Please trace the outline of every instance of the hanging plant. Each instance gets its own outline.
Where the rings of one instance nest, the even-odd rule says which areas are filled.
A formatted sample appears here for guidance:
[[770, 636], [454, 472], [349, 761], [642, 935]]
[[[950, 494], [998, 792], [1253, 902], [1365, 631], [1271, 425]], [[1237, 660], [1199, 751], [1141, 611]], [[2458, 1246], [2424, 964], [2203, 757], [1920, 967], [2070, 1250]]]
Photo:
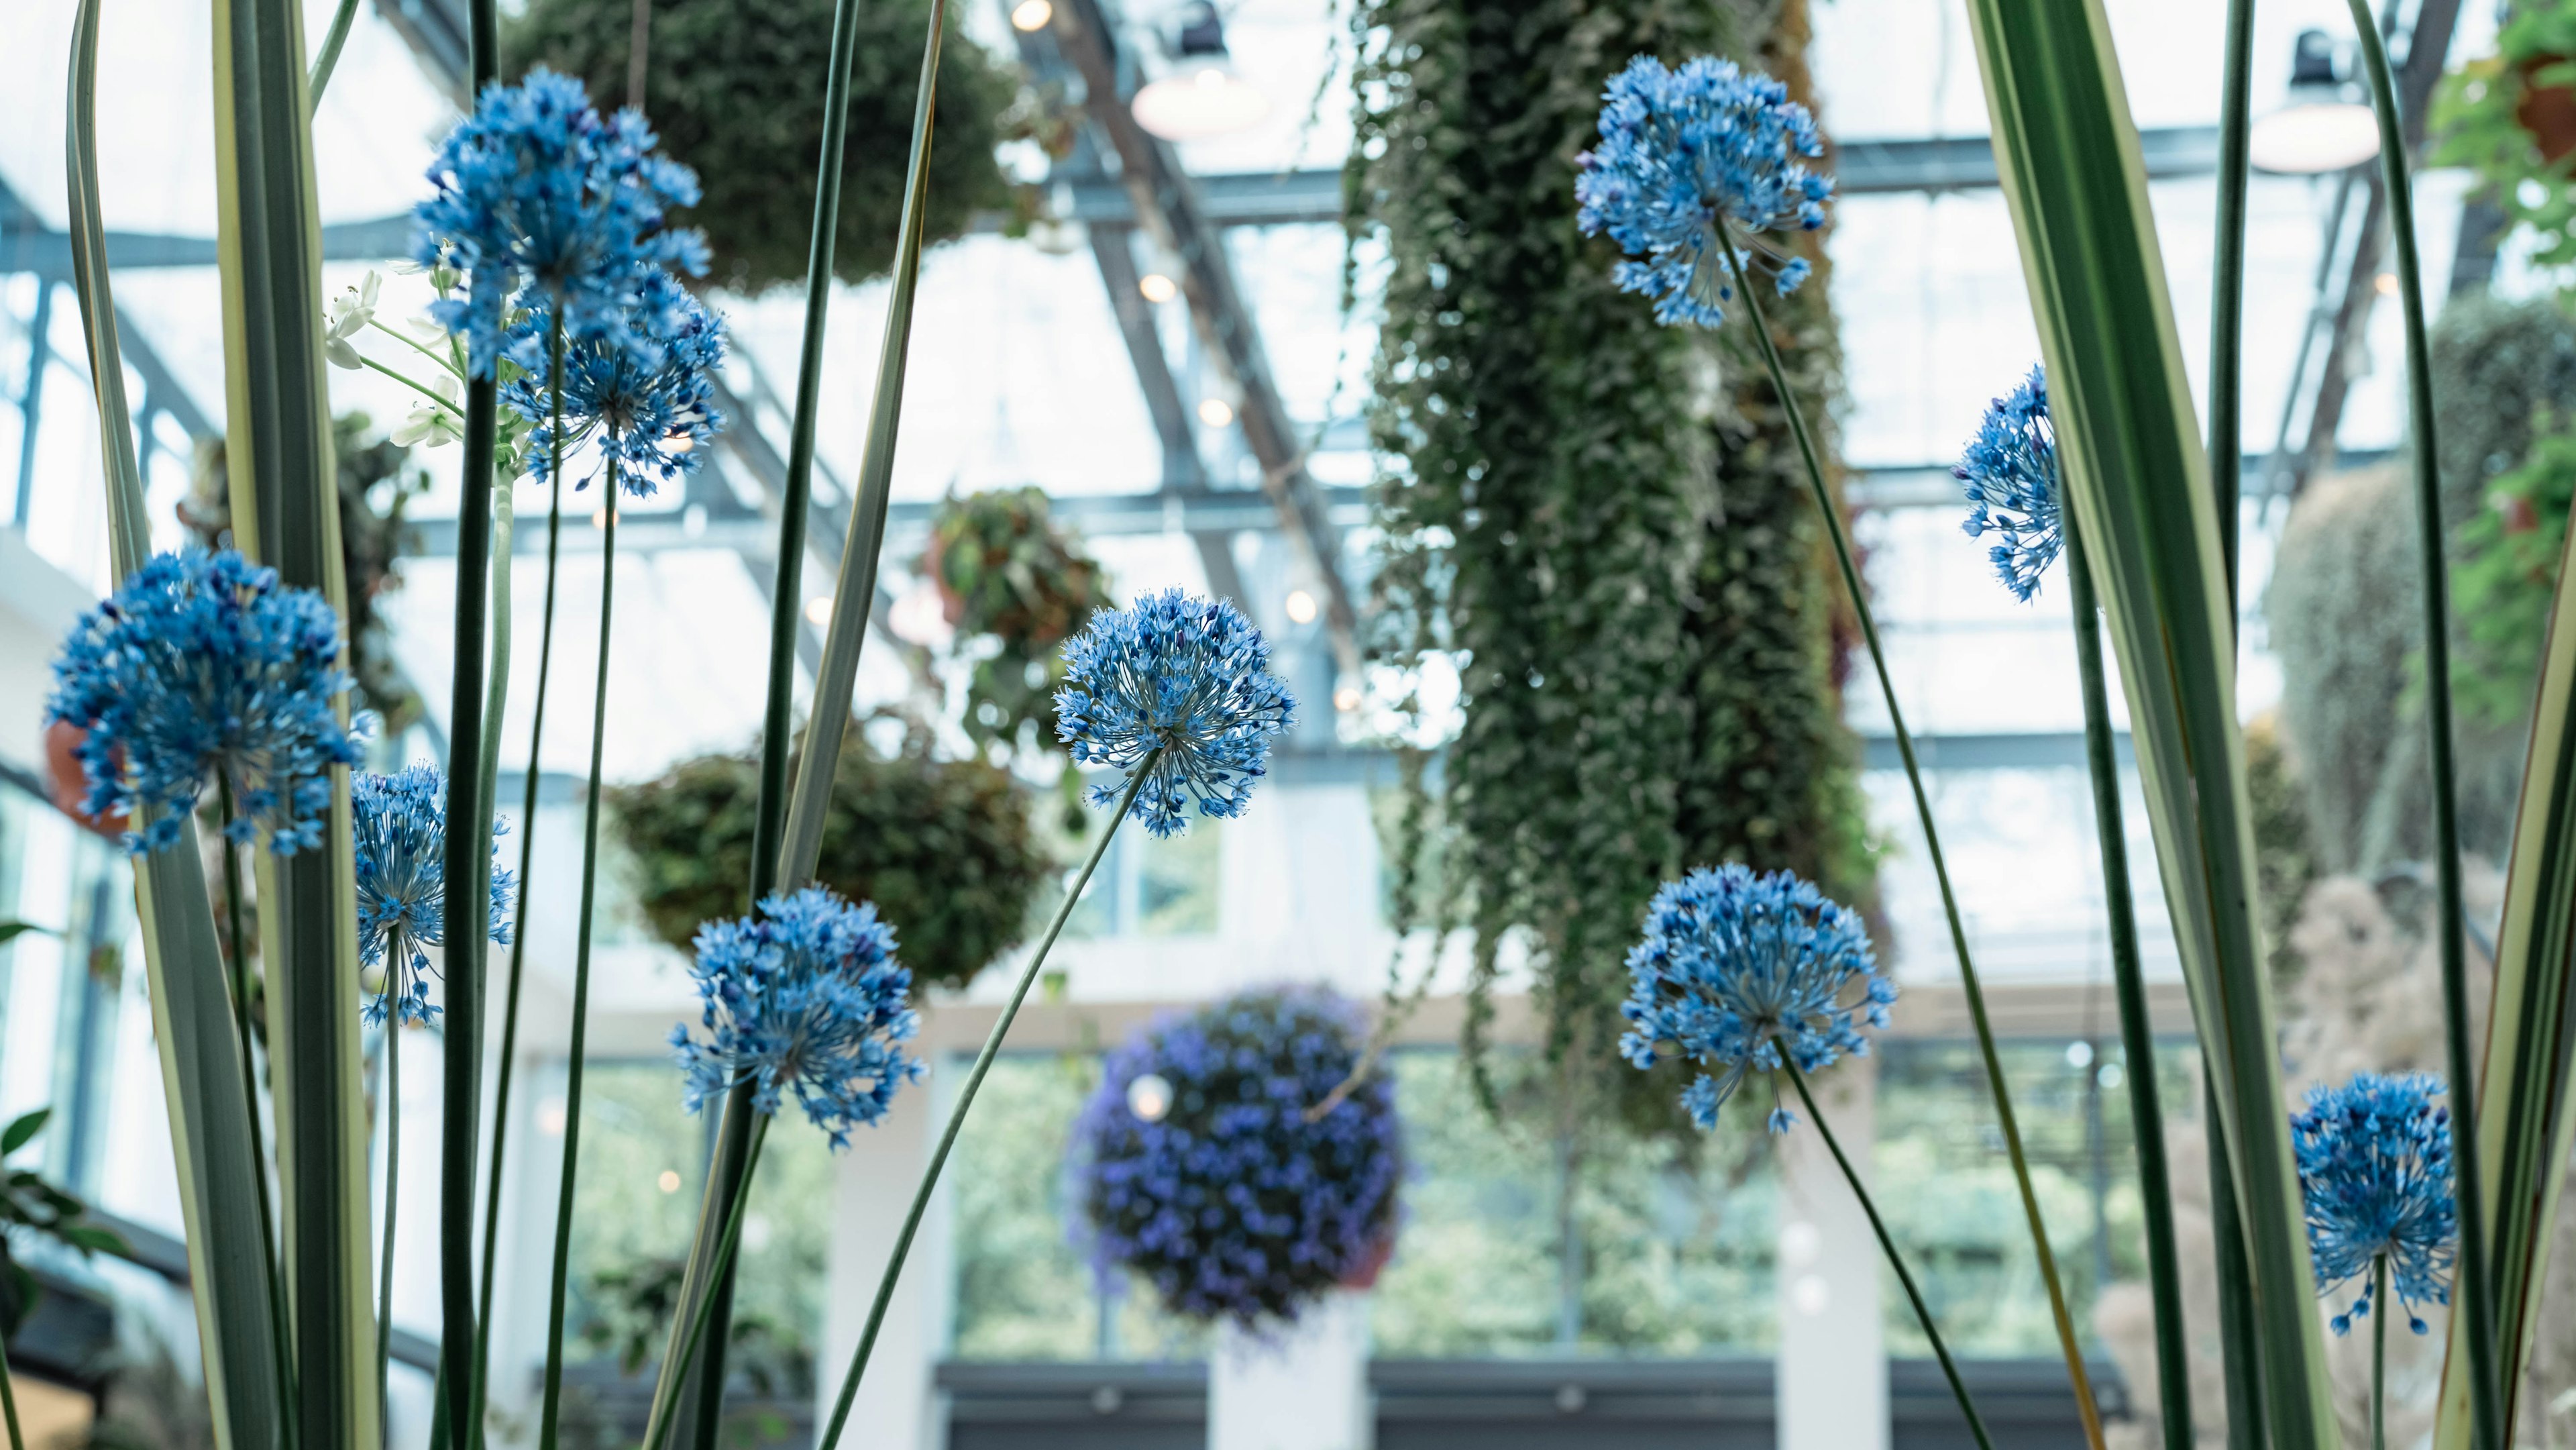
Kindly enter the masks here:
[[1104, 567], [1084, 549], [1078, 536], [1053, 522], [1044, 490], [1031, 487], [948, 496], [933, 519], [930, 541], [918, 566], [939, 592], [946, 621], [956, 632], [956, 649], [973, 657], [962, 726], [979, 745], [1057, 750], [1054, 695], [1065, 674], [1059, 648], [1100, 610], [1111, 606]]
[[[678, 223], [702, 229], [713, 258], [707, 283], [749, 294], [800, 280], [806, 273], [816, 194], [817, 117], [823, 112], [835, 8], [832, 0], [653, 0], [644, 105], [668, 155], [696, 170], [703, 195], [698, 205], [675, 212]], [[931, 9], [925, 0], [854, 6], [857, 31], [833, 272], [853, 284], [887, 272], [895, 257], [924, 29]], [[1009, 207], [1013, 194], [994, 157], [1019, 94], [1016, 78], [960, 30], [953, 13], [939, 66], [927, 195], [926, 236], [935, 242], [963, 235], [975, 214]], [[584, 80], [603, 104], [626, 93], [634, 6], [631, 0], [532, 0], [506, 37], [512, 73], [541, 64]]]
[[1075, 1231], [1102, 1267], [1129, 1269], [1153, 1285], [1169, 1313], [1200, 1322], [1230, 1320], [1247, 1329], [1289, 1323], [1337, 1285], [1368, 1283], [1393, 1250], [1403, 1156], [1391, 1081], [1381, 1076], [1316, 1113], [1357, 1062], [1364, 1028], [1357, 1006], [1324, 988], [1254, 991], [1154, 1023], [1106, 1056], [1103, 1079], [1074, 1126], [1070, 1165], [1080, 1222]]
[[2446, 77], [2435, 97], [2431, 120], [2442, 141], [2434, 156], [2435, 164], [2467, 166], [2484, 182], [2494, 201], [2513, 222], [2533, 228], [2540, 244], [2533, 260], [2542, 267], [2576, 263], [2576, 3], [2564, 0], [2518, 5], [2498, 34], [2496, 52]]
[[[1383, 237], [1389, 265], [1373, 380], [1372, 439], [1394, 465], [1376, 488], [1378, 659], [1407, 671], [1442, 651], [1459, 661], [1463, 724], [1444, 755], [1444, 882], [1477, 940], [1468, 1048], [1477, 1048], [1504, 935], [1523, 928], [1553, 1059], [1637, 1106], [1637, 1120], [1669, 1124], [1672, 1083], [1606, 1075], [1630, 938], [1657, 883], [1687, 867], [1730, 860], [1808, 873], [1844, 900], [1867, 900], [1870, 874], [1850, 737], [1840, 722], [1829, 568], [1785, 415], [1748, 343], [1661, 326], [1613, 277], [1618, 248], [1577, 230], [1577, 156], [1596, 141], [1601, 81], [1639, 54], [1742, 53], [1803, 86], [1804, 6], [1726, 3], [1679, 8], [1558, 0], [1507, 12], [1454, 0], [1363, 0], [1352, 13], [1358, 107], [1349, 176], [1353, 226]], [[1840, 380], [1823, 278], [1815, 277], [1782, 311], [1809, 417], [1827, 417]], [[1796, 255], [1822, 262], [1812, 237]]]
[[[844, 740], [814, 878], [849, 900], [873, 901], [886, 921], [898, 924], [901, 957], [919, 986], [961, 986], [1019, 941], [1037, 892], [1054, 867], [1032, 834], [1026, 797], [1005, 771], [979, 760], [949, 761], [932, 757], [926, 732], [914, 730], [894, 756], [879, 756], [856, 731]], [[654, 781], [610, 790], [607, 802], [639, 867], [639, 893], [647, 922], [662, 941], [686, 951], [703, 923], [740, 915], [750, 875], [758, 789], [758, 758], [747, 754], [705, 756], [681, 762]]]

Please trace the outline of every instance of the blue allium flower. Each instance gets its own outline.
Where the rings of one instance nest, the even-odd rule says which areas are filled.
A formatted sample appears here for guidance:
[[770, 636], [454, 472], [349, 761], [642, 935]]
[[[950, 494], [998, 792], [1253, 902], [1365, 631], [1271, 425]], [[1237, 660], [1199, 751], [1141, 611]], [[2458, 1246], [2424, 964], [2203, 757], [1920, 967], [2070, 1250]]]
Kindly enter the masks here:
[[[1599, 119], [1600, 145], [1578, 157], [1578, 225], [1587, 236], [1607, 232], [1634, 260], [1621, 262], [1614, 276], [1622, 290], [1655, 296], [1658, 323], [1718, 326], [1735, 289], [1718, 228], [1732, 225], [1737, 248], [1751, 248], [1755, 234], [1777, 229], [1816, 230], [1823, 226], [1832, 182], [1799, 162], [1824, 154], [1814, 117], [1777, 81], [1712, 57], [1698, 57], [1670, 70], [1654, 57], [1640, 55], [1609, 81]], [[1784, 295], [1796, 289], [1811, 271], [1805, 259], [1780, 263], [1774, 286]]]
[[694, 172], [655, 152], [656, 137], [640, 114], [630, 109], [602, 119], [577, 81], [539, 67], [517, 85], [487, 84], [474, 111], [451, 132], [428, 171], [434, 194], [417, 206], [413, 260], [462, 273], [465, 292], [433, 304], [433, 317], [468, 340], [471, 370], [488, 377], [505, 344], [506, 311], [513, 299], [562, 307], [568, 332], [583, 340], [613, 340], [635, 349], [649, 345], [621, 334], [622, 317], [634, 305], [643, 267], [668, 265], [703, 274], [707, 253], [699, 234], [666, 226], [669, 209], [697, 204], [699, 192]]
[[2387, 1257], [2393, 1284], [2415, 1334], [2427, 1333], [2427, 1324], [2412, 1311], [2417, 1301], [2446, 1305], [2457, 1230], [2450, 1113], [2431, 1101], [2445, 1090], [2440, 1078], [2422, 1074], [2383, 1075], [2363, 1072], [2344, 1086], [2312, 1088], [2304, 1111], [2292, 1114], [2293, 1146], [2317, 1280], [2323, 1294], [2360, 1276], [2364, 1289], [2349, 1311], [2330, 1321], [2337, 1335], [2348, 1332], [2352, 1318], [2371, 1313], [2376, 1286], [2371, 1275], [2376, 1259]]
[[[594, 435], [601, 454], [618, 465], [618, 478], [629, 492], [645, 496], [699, 466], [702, 446], [726, 421], [713, 404], [715, 374], [725, 351], [725, 325], [663, 269], [642, 268], [635, 306], [607, 337], [569, 341], [565, 349], [563, 406], [567, 449]], [[536, 426], [528, 444], [536, 478], [545, 479], [552, 467], [551, 306], [541, 302], [521, 314], [509, 329], [510, 355], [522, 372], [501, 390], [504, 402]]]
[[341, 667], [340, 618], [318, 591], [283, 587], [274, 570], [253, 565], [236, 552], [193, 549], [156, 556], [74, 626], [55, 662], [56, 685], [45, 716], [87, 731], [76, 752], [90, 785], [83, 809], [94, 817], [148, 810], [155, 816], [141, 835], [128, 833], [126, 847], [137, 854], [176, 843], [211, 771], [230, 784], [238, 812], [227, 833], [238, 843], [253, 844], [265, 829], [271, 850], [282, 856], [322, 844], [331, 800], [329, 768], [359, 763], [362, 739], [341, 722], [331, 702], [351, 681]]
[[827, 1133], [834, 1149], [847, 1147], [849, 1128], [873, 1124], [884, 1116], [898, 1087], [920, 1075], [921, 1068], [900, 1047], [917, 1031], [917, 1016], [907, 1004], [912, 975], [895, 960], [895, 935], [870, 903], [850, 904], [824, 887], [810, 886], [791, 894], [766, 897], [753, 916], [701, 926], [692, 973], [704, 1004], [701, 1020], [710, 1037], [701, 1043], [682, 1025], [670, 1035], [685, 1076], [684, 1104], [691, 1113], [745, 1081], [756, 1085], [755, 1110], [774, 1115], [790, 1086], [809, 1120]]
[[2026, 381], [1990, 406], [1952, 473], [1963, 485], [1971, 509], [1962, 529], [1973, 538], [1993, 530], [2000, 540], [1989, 551], [2000, 578], [2025, 603], [2038, 591], [2041, 576], [2062, 552], [2063, 538], [2059, 471], [2043, 370], [2035, 366]]
[[[1356, 1066], [1364, 1025], [1355, 1005], [1321, 988], [1254, 991], [1152, 1024], [1105, 1057], [1103, 1079], [1075, 1123], [1068, 1164], [1076, 1237], [1102, 1269], [1129, 1268], [1151, 1283], [1170, 1312], [1201, 1322], [1229, 1318], [1248, 1328], [1294, 1320], [1305, 1306], [1337, 1285], [1373, 1272], [1392, 1248], [1403, 1160], [1392, 1082], [1376, 1073], [1316, 1121], [1307, 1117]], [[1130, 1102], [1130, 1086], [1149, 1073], [1164, 1079], [1163, 1112], [1147, 1121]]]
[[1118, 783], [1096, 786], [1090, 794], [1094, 805], [1113, 804], [1148, 754], [1160, 748], [1131, 811], [1150, 833], [1163, 838], [1184, 828], [1184, 807], [1194, 799], [1203, 817], [1240, 816], [1254, 784], [1265, 772], [1271, 741], [1293, 723], [1294, 699], [1287, 687], [1268, 671], [1269, 648], [1260, 633], [1231, 603], [1186, 597], [1178, 588], [1138, 599], [1130, 609], [1099, 612], [1065, 648], [1066, 683], [1056, 696], [1059, 734], [1075, 762], [1106, 765], [1122, 773]]
[[[418, 763], [392, 775], [369, 773], [354, 776], [351, 787], [359, 948], [363, 967], [386, 966], [384, 989], [362, 1006], [363, 1021], [379, 1026], [397, 1009], [405, 1020], [424, 1025], [442, 1010], [427, 1003], [429, 963], [420, 947], [443, 944], [447, 776], [436, 767]], [[498, 840], [507, 826], [495, 822], [489, 934], [494, 943], [509, 944], [513, 874], [498, 865]]]
[[[1730, 864], [1662, 885], [1650, 903], [1641, 940], [1627, 957], [1633, 990], [1621, 1010], [1632, 1026], [1620, 1042], [1623, 1055], [1643, 1070], [1669, 1050], [1702, 1069], [1680, 1099], [1695, 1123], [1706, 1130], [1749, 1071], [1778, 1071], [1785, 1055], [1804, 1074], [1870, 1050], [1857, 1025], [1885, 1028], [1897, 988], [1878, 969], [1863, 919], [1788, 870], [1757, 874], [1741, 864]], [[1775, 1107], [1769, 1127], [1782, 1132], [1795, 1118]]]

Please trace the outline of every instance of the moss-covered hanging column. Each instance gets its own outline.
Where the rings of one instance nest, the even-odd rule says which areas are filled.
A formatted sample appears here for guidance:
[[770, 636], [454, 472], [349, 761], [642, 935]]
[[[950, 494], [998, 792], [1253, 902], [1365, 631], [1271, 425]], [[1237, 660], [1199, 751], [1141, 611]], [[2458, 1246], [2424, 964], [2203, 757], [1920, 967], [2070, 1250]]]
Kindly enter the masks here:
[[[1804, 4], [1555, 1], [1509, 8], [1457, 0], [1361, 0], [1354, 12], [1360, 104], [1351, 170], [1354, 226], [1383, 235], [1390, 259], [1375, 380], [1374, 440], [1390, 465], [1375, 507], [1385, 540], [1377, 589], [1381, 655], [1408, 664], [1434, 648], [1459, 652], [1466, 720], [1445, 761], [1446, 875], [1476, 933], [1486, 982], [1505, 932], [1526, 927], [1557, 1061], [1610, 1070], [1627, 946], [1657, 881], [1721, 858], [1796, 869], [1847, 898], [1866, 898], [1868, 865], [1834, 676], [1827, 574], [1787, 424], [1758, 368], [1695, 330], [1662, 328], [1612, 281], [1613, 247], [1579, 236], [1573, 193], [1578, 154], [1591, 142], [1603, 83], [1635, 54], [1730, 54], [1803, 86]], [[1838, 381], [1825, 289], [1813, 282], [1779, 314], [1809, 372], [1808, 414], [1822, 418]], [[1666, 1122], [1671, 1096], [1661, 1084], [1637, 1097]]]

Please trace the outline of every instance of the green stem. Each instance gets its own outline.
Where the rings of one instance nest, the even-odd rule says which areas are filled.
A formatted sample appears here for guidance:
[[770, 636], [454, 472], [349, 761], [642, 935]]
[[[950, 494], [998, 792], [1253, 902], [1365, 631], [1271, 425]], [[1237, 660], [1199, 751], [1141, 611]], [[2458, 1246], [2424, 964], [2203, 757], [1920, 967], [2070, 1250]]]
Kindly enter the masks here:
[[2127, 849], [2120, 774], [2114, 750], [2107, 692], [2107, 674], [2097, 618], [2098, 606], [2088, 560], [2072, 510], [2066, 510], [2063, 528], [2085, 722], [2085, 734], [2105, 890], [2105, 902], [2143, 1211], [2154, 1322], [2161, 1435], [2168, 1450], [2195, 1450], [2183, 1297], [2153, 1031], [2145, 989]]
[[[761, 1113], [750, 1126], [739, 1186], [725, 1219], [712, 1265], [719, 1277], [732, 1268], [745, 1221], [750, 1190], [771, 1118]], [[643, 1442], [643, 1450], [660, 1450], [669, 1438], [685, 1373], [662, 1374]], [[715, 1294], [700, 1295], [683, 1334], [675, 1333], [676, 1364], [686, 1365], [694, 1360], [714, 1318]], [[704, 1391], [720, 1402], [720, 1386]]]
[[1973, 965], [1964, 923], [1910, 732], [1906, 726], [1867, 595], [1841, 513], [1826, 482], [1818, 452], [1768, 324], [1758, 290], [1726, 225], [1715, 228], [1750, 320], [1750, 326], [1801, 455], [1816, 506], [1828, 530], [1840, 572], [1870, 656], [1909, 784], [1942, 902], [1973, 1027], [2081, 1421], [2090, 1450], [2103, 1450], [2103, 1432], [2080, 1342], [2062, 1286], [2032, 1178], [1979, 977]]
[[2423, 615], [2424, 711], [2430, 742], [2442, 974], [2458, 1207], [2458, 1312], [2466, 1323], [2474, 1443], [2482, 1450], [2498, 1450], [2505, 1443], [2494, 1285], [2489, 1276], [2469, 998], [2464, 940], [2465, 922], [2453, 735], [2448, 582], [2428, 333], [2404, 136], [2383, 38], [2366, 0], [2348, 0], [2372, 92], [2405, 329], [2413, 480], [2416, 496]]
[[565, 1137], [554, 1235], [540, 1427], [540, 1450], [557, 1450], [569, 1262], [578, 1155], [595, 903], [607, 684], [610, 658], [616, 532], [619, 514], [616, 469], [613, 460], [608, 468], [599, 647], [584, 832], [582, 872], [566, 1100]]
[[370, 357], [361, 354], [360, 361], [364, 366], [406, 385], [459, 419], [464, 418], [463, 410], [456, 404], [420, 382]]
[[487, 1397], [495, 1255], [490, 1247], [496, 1244], [521, 999], [540, 756], [548, 692], [562, 513], [560, 446], [556, 446], [548, 517], [546, 578], [541, 617], [538, 671], [533, 695], [530, 745], [524, 775], [517, 881], [509, 975], [503, 1005], [503, 1022], [493, 1118], [495, 1126], [487, 1178], [483, 1238], [486, 1250], [479, 1293], [472, 1398], [476, 1420], [464, 1443], [477, 1447], [483, 1442], [482, 1409]]
[[1789, 1056], [1783, 1053], [1782, 1064], [1806, 1110], [1867, 1217], [1885, 1255], [1906, 1294], [1980, 1450], [1995, 1450], [1988, 1430], [1941, 1335], [1934, 1318], [1866, 1186], [1845, 1153], [1813, 1097], [1804, 1076]]
[[[389, 1355], [392, 1330], [391, 1309], [395, 1260], [399, 1157], [399, 1035], [403, 997], [393, 990], [396, 982], [388, 980], [389, 1009], [384, 1030], [386, 1066], [385, 1095], [380, 1116], [385, 1129], [386, 1167], [377, 1321], [377, 1387], [380, 1411], [386, 1422], [383, 1430], [388, 1448], [391, 1443], [389, 1392]], [[400, 959], [401, 943], [398, 935], [389, 935], [386, 944], [387, 973], [393, 974]]]
[[2218, 1302], [2227, 1438], [2229, 1450], [2261, 1450], [2268, 1444], [2259, 1319], [2252, 1297], [2252, 1271], [2238, 1193], [2214, 1081], [2204, 1075], [2204, 1110], [2212, 1210], [2213, 1256]]
[[461, 380], [466, 376], [453, 355], [444, 355], [408, 334], [371, 318], [367, 326], [393, 338], [420, 353], [447, 372]]
[[1033, 952], [977, 1058], [921, 1178], [881, 1277], [859, 1340], [843, 1380], [819, 1450], [836, 1450], [907, 1256], [936, 1184], [977, 1092], [1052, 947], [1162, 752], [1159, 746], [1135, 766], [1133, 776], [1075, 880], [1070, 885], [1038, 947]]
[[2249, 174], [2251, 57], [2254, 0], [2229, 0], [2225, 26], [2213, 254], [2208, 449], [2231, 622], [2237, 614], [2241, 462], [2241, 345], [2246, 202]]
[[[222, 853], [227, 930], [232, 969], [227, 975], [242, 1069], [242, 1087], [252, 1154], [262, 1256], [261, 1268], [279, 1338], [275, 1383], [281, 1408], [294, 1405], [292, 1364], [288, 1352], [290, 1320], [282, 1277], [275, 1259], [275, 1214], [269, 1180], [270, 1161], [260, 1120], [260, 1101], [251, 1022], [252, 1002], [248, 941], [244, 923], [243, 894], [237, 847], [230, 834], [237, 814], [228, 777], [219, 771], [216, 776], [220, 825], [218, 844]], [[281, 1425], [290, 1428], [298, 1422], [292, 1414], [282, 1414]]]
[[326, 32], [323, 43], [312, 64], [308, 80], [308, 104], [311, 112], [317, 112], [325, 89], [332, 75], [353, 22], [359, 0], [339, 0], [331, 23]]
[[2373, 1279], [2373, 1334], [2369, 1420], [2372, 1450], [2386, 1450], [2385, 1405], [2385, 1375], [2387, 1324], [2392, 1312], [2388, 1299], [2387, 1257], [2384, 1253], [2374, 1256]]

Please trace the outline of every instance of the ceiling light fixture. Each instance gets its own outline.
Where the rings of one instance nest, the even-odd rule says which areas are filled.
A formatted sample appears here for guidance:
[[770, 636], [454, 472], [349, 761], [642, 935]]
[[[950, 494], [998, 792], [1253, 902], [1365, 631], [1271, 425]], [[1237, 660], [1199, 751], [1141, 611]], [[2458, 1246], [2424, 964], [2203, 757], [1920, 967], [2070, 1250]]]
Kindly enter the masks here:
[[2379, 154], [2377, 120], [2370, 106], [2355, 101], [2339, 71], [2334, 41], [2324, 30], [2306, 29], [2296, 38], [2287, 104], [2251, 124], [2248, 155], [2254, 170], [2281, 175], [2323, 175], [2368, 163]]
[[1174, 59], [1168, 73], [1140, 88], [1129, 104], [1137, 123], [1154, 136], [1171, 141], [1187, 141], [1237, 132], [1258, 124], [1271, 110], [1269, 98], [1258, 88], [1240, 77], [1231, 63], [1219, 14], [1209, 0], [1199, 0], [1187, 8], [1171, 52]]

